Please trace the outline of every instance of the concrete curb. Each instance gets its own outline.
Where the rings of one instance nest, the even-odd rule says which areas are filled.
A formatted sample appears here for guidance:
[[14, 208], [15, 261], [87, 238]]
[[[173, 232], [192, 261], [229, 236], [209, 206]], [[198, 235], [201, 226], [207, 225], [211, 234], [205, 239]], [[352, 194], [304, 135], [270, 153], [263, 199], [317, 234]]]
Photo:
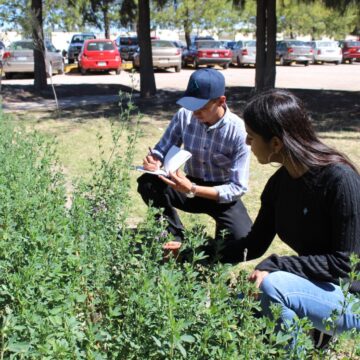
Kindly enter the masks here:
[[[59, 109], [64, 109], [77, 107], [81, 107], [89, 105], [93, 105], [110, 103], [114, 103], [120, 100], [119, 95], [98, 95], [94, 96], [81, 96], [58, 99], [59, 105]], [[55, 100], [49, 99], [45, 99], [38, 102], [31, 102], [11, 103], [7, 102], [2, 104], [3, 112], [28, 111], [43, 111], [56, 110], [56, 105]]]

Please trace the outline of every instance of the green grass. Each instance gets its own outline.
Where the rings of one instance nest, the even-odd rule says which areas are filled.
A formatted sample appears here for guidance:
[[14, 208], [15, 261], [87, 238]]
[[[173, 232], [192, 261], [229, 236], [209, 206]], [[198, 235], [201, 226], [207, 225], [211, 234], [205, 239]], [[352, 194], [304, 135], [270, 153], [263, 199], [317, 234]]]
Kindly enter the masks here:
[[[98, 160], [102, 157], [106, 160], [110, 151], [111, 137], [111, 128], [110, 121], [117, 121], [117, 116], [109, 117], [101, 117], [95, 120], [86, 121], [75, 118], [71, 120], [63, 118], [31, 120], [21, 115], [16, 118], [23, 121], [27, 119], [28, 129], [35, 129], [50, 136], [56, 136], [58, 155], [69, 184], [78, 177], [87, 177], [90, 164], [90, 158]], [[256, 217], [260, 204], [260, 195], [268, 179], [276, 169], [269, 165], [259, 165], [256, 160], [252, 155], [250, 171], [249, 192], [242, 198], [252, 219]], [[168, 120], [155, 120], [145, 116], [140, 122], [141, 134], [136, 147], [135, 164], [142, 164], [142, 159], [147, 152], [148, 146], [153, 146], [162, 135], [168, 124]], [[356, 164], [360, 165], [359, 133], [353, 132], [329, 132], [319, 134], [323, 141], [343, 152]], [[132, 203], [130, 222], [134, 225], [145, 217], [146, 207], [136, 191], [136, 178], [140, 175], [135, 170], [132, 174], [132, 187], [131, 191]], [[213, 236], [215, 227], [214, 221], [206, 215], [194, 215], [179, 212], [186, 227], [196, 223], [205, 224], [209, 234]], [[276, 238], [264, 257], [271, 253], [287, 254], [292, 252], [287, 246]], [[102, 148], [103, 154], [100, 153], [99, 146], [98, 133], [102, 136]], [[248, 268], [260, 260], [256, 260], [243, 265]]]
[[[43, 114], [35, 119], [29, 116], [16, 115], [13, 121], [25, 124], [28, 131], [36, 130], [56, 139], [56, 146], [59, 159], [65, 175], [67, 179], [68, 193], [72, 190], [71, 183], [79, 177], [88, 178], [90, 174], [90, 158], [98, 161], [102, 158], [108, 159], [111, 148], [111, 120], [116, 121], [118, 117], [100, 117], [95, 120], [87, 120], [84, 116], [80, 118], [75, 116], [71, 119], [64, 117], [51, 118], [51, 114], [47, 114], [46, 119]], [[250, 183], [250, 189], [243, 199], [252, 219], [256, 217], [260, 204], [260, 195], [268, 179], [276, 169], [268, 165], [260, 165], [253, 156], [251, 160]], [[168, 120], [156, 120], [149, 118], [143, 118], [140, 125], [141, 129], [141, 135], [137, 143], [134, 164], [141, 164], [143, 156], [147, 151], [148, 146], [153, 146], [159, 139], [168, 124]], [[353, 132], [329, 132], [320, 134], [323, 141], [347, 154], [353, 162], [359, 166], [360, 160], [359, 133]], [[137, 223], [145, 218], [146, 208], [136, 190], [136, 178], [140, 175], [134, 171], [131, 176], [131, 196], [130, 223]], [[190, 227], [194, 224], [204, 224], [211, 236], [214, 232], [214, 221], [205, 215], [191, 215], [182, 213], [181, 216], [186, 227]], [[279, 240], [275, 239], [268, 251], [263, 257], [267, 257], [268, 253], [291, 254], [291, 250]], [[238, 269], [243, 268], [250, 271], [259, 259], [250, 262], [238, 265]], [[99, 135], [100, 133], [102, 147], [99, 148]], [[346, 346], [342, 346], [342, 353], [346, 353]], [[121, 142], [125, 148], [125, 135]]]

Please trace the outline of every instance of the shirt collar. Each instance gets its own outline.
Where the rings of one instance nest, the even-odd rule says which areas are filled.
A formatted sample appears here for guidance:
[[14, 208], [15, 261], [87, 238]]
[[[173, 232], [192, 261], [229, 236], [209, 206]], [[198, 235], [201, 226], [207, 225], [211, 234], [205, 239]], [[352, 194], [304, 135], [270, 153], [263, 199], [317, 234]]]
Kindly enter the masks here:
[[[212, 125], [206, 128], [209, 130], [211, 130], [219, 128], [226, 125], [229, 121], [229, 114], [230, 112], [226, 104], [224, 105], [225, 109], [225, 112], [222, 118], [213, 125]], [[204, 126], [206, 126], [205, 124]]]

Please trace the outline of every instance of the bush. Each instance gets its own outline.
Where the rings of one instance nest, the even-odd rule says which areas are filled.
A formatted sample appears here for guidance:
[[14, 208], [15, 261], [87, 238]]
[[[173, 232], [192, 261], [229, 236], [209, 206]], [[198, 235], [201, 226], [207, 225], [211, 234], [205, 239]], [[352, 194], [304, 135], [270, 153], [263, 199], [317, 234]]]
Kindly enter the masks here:
[[[11, 119], [0, 113], [0, 277], [0, 359], [223, 359], [276, 359], [305, 358], [308, 346], [304, 346], [301, 355], [288, 353], [285, 345], [289, 340], [286, 334], [274, 330], [277, 321], [255, 316], [259, 306], [250, 295], [252, 290], [244, 272], [235, 277], [230, 267], [222, 265], [201, 266], [202, 254], [196, 254], [191, 263], [179, 264], [173, 259], [163, 264], [161, 244], [165, 241], [163, 223], [154, 220], [153, 211], [149, 210], [148, 217], [134, 232], [125, 226], [131, 200], [129, 196], [129, 172], [137, 130], [124, 121], [120, 130], [113, 132], [114, 147], [110, 159], [93, 165], [91, 181], [78, 181], [72, 196], [71, 207], [67, 207], [66, 190], [53, 145], [36, 133], [27, 133], [12, 126]], [[199, 245], [205, 240], [202, 229], [195, 228], [187, 234], [189, 246]], [[125, 141], [122, 131], [125, 127], [131, 132]], [[127, 150], [121, 156], [117, 151], [119, 145]], [[246, 295], [240, 299], [239, 293]]]

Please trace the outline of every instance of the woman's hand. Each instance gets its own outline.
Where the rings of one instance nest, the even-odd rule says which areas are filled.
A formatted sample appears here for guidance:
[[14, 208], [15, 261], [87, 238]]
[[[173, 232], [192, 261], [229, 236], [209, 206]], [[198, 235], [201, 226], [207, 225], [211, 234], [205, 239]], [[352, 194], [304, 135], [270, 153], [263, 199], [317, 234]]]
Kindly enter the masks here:
[[263, 280], [269, 273], [268, 271], [255, 270], [249, 275], [248, 280], [255, 283], [256, 288], [260, 288], [261, 284]]
[[187, 193], [191, 191], [192, 187], [192, 183], [185, 175], [181, 170], [177, 170], [175, 173], [170, 172], [170, 178], [168, 178], [163, 176], [159, 176], [159, 178], [175, 190], [180, 192]]
[[155, 171], [160, 169], [162, 165], [161, 161], [160, 160], [156, 158], [156, 156], [149, 154], [151, 155], [147, 155], [143, 160], [143, 168], [146, 170], [151, 171]]

